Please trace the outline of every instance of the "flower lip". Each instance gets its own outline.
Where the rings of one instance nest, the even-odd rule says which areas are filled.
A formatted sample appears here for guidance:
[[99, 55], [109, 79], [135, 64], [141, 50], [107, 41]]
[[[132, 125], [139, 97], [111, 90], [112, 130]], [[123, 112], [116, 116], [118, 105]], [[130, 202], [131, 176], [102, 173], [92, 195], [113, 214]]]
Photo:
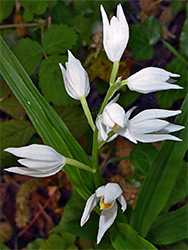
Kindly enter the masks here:
[[115, 200], [109, 203], [104, 203], [104, 197], [101, 197], [100, 202], [100, 210], [106, 210], [110, 209], [113, 205], [115, 201]]

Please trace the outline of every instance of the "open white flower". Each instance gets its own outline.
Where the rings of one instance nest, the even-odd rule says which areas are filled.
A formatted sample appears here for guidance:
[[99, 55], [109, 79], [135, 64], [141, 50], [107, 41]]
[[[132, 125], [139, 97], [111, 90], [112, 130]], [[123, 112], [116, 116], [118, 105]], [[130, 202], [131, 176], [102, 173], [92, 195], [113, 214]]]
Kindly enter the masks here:
[[63, 77], [66, 90], [69, 95], [73, 98], [77, 100], [78, 100], [82, 97], [86, 97], [89, 94], [90, 88], [89, 80], [88, 75], [84, 68], [82, 66], [79, 60], [74, 57], [70, 51], [68, 51], [68, 61], [69, 62], [65, 63], [66, 67], [66, 71], [65, 69], [60, 62], [59, 65], [61, 69]]
[[48, 146], [44, 145], [33, 144], [33, 145], [26, 146], [17, 148], [8, 148], [3, 151], [5, 151], [10, 153], [18, 157], [22, 157], [25, 159], [19, 159], [18, 162], [27, 167], [12, 167], [5, 169], [7, 171], [24, 175], [26, 175], [34, 177], [45, 177], [53, 175], [60, 171], [64, 166], [65, 164], [65, 160], [66, 158], [57, 152], [52, 148]]
[[86, 203], [83, 214], [81, 220], [81, 226], [83, 226], [88, 220], [90, 216], [91, 211], [93, 210], [99, 200], [100, 200], [100, 208], [102, 211], [100, 216], [99, 225], [99, 229], [97, 237], [97, 245], [100, 242], [104, 234], [113, 223], [117, 215], [117, 204], [116, 199], [120, 202], [122, 211], [124, 212], [126, 208], [127, 207], [126, 202], [122, 194], [122, 190], [118, 184], [116, 183], [108, 183], [107, 185], [99, 187], [95, 192], [95, 193], [90, 196]]
[[108, 18], [104, 9], [102, 5], [100, 7], [102, 16], [103, 26], [103, 45], [106, 53], [109, 60], [113, 62], [116, 61], [120, 61], [120, 60], [125, 49], [127, 45], [129, 37], [129, 27], [124, 14], [121, 4], [120, 3], [117, 7], [117, 17], [113, 16], [110, 21], [110, 24]]
[[129, 118], [135, 107], [134, 107], [127, 112], [125, 118], [126, 116], [125, 126], [123, 129], [119, 127], [115, 130], [116, 133], [126, 138], [135, 143], [137, 143], [137, 141], [148, 143], [166, 140], [168, 140], [183, 141], [177, 137], [168, 133], [178, 131], [184, 128], [184, 127], [179, 125], [175, 125], [167, 121], [163, 120], [161, 120], [161, 118], [165, 118], [177, 115], [181, 113], [181, 110], [175, 111], [155, 109], [151, 109], [145, 110], [141, 112], [129, 120]]
[[154, 67], [147, 67], [134, 74], [127, 79], [125, 81], [130, 90], [145, 94], [161, 90], [174, 89], [181, 89], [183, 88], [175, 84], [171, 84], [170, 82], [177, 82], [174, 80], [170, 78], [173, 77], [180, 77], [180, 75], [172, 73], [160, 68]]
[[[122, 128], [124, 127], [125, 123], [125, 112], [124, 110], [119, 104], [115, 103], [117, 100], [119, 96], [118, 94], [112, 101], [108, 103], [104, 109], [103, 113], [97, 118], [96, 125], [99, 131], [98, 133], [99, 137], [99, 141], [100, 140], [106, 141], [108, 137], [108, 134], [111, 130], [115, 130], [118, 126]], [[116, 135], [115, 135], [111, 140], [118, 136]]]

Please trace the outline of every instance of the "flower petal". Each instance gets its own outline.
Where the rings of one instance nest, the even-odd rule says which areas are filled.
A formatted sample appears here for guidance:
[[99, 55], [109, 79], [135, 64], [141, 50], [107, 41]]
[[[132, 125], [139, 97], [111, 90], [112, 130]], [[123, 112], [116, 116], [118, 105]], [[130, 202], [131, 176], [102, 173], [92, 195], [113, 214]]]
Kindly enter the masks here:
[[100, 186], [95, 192], [95, 193], [98, 198], [104, 196], [105, 188], [105, 186]]
[[61, 162], [65, 161], [65, 157], [60, 154], [57, 152], [51, 147], [45, 145], [33, 144], [32, 145], [16, 148], [8, 148], [3, 151], [13, 154], [18, 157], [29, 158], [29, 159], [45, 161]]
[[23, 167], [9, 167], [11, 168], [3, 169], [9, 172], [15, 173], [23, 175], [27, 175], [33, 177], [46, 177], [54, 175], [62, 169], [58, 167], [58, 168], [48, 171], [44, 172], [42, 172], [35, 170]]
[[104, 201], [105, 205], [107, 203], [111, 203], [113, 201], [122, 194], [122, 190], [118, 184], [116, 183], [109, 183], [105, 186], [104, 195]]
[[173, 111], [169, 110], [155, 109], [148, 109], [146, 110], [145, 110], [141, 112], [131, 119], [132, 124], [138, 123], [138, 122], [149, 119], [162, 118], [166, 118], [168, 117], [177, 115], [181, 113], [181, 110]]
[[96, 197], [96, 194], [94, 194], [90, 196], [86, 203], [83, 214], [81, 219], [80, 226], [81, 224], [81, 228], [88, 220], [90, 216], [90, 214], [93, 209], [96, 205], [99, 199], [99, 198]]
[[140, 134], [134, 133], [134, 136], [138, 141], [148, 143], [160, 141], [167, 140], [182, 141], [182, 140], [175, 136], [167, 134], [162, 134], [158, 133], [154, 134]]
[[62, 166], [62, 168], [65, 164], [65, 161], [59, 162], [42, 161], [29, 159], [19, 159], [18, 162], [23, 165], [34, 170], [36, 170], [45, 172], [49, 170], [52, 170], [56, 168]]
[[121, 127], [124, 127], [125, 117], [125, 112], [123, 108], [118, 104], [117, 103], [113, 103], [109, 105], [108, 105], [105, 109], [102, 115], [102, 121], [105, 125], [109, 127], [113, 127], [116, 123], [117, 124]]
[[103, 210], [101, 213], [99, 221], [99, 229], [97, 237], [97, 244], [99, 244], [104, 234], [113, 223], [117, 215], [117, 204], [115, 201], [111, 208], [107, 209], [108, 210]]
[[117, 198], [121, 205], [121, 208], [123, 212], [126, 210], [127, 206], [126, 200], [124, 199], [123, 195], [121, 195]]

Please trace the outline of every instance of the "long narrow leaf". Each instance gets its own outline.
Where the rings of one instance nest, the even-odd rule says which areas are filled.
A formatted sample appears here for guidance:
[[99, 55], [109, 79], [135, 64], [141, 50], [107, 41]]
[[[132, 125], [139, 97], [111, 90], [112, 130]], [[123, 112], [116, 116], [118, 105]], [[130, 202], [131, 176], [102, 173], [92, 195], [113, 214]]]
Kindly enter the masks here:
[[158, 216], [154, 222], [149, 233], [147, 238], [153, 243], [156, 244], [164, 244], [164, 245], [173, 243], [187, 238], [187, 219], [188, 205], [186, 205], [181, 208], [175, 211], [170, 212], [163, 215]]
[[116, 249], [136, 249], [134, 250], [143, 249], [157, 249], [149, 242], [140, 236], [138, 234], [134, 229], [132, 229], [130, 225], [123, 223], [116, 223], [111, 230], [111, 240], [112, 246]]
[[[0, 37], [0, 60], [1, 72], [7, 83], [21, 103], [25, 109], [31, 120], [33, 124], [43, 140], [45, 144], [52, 146], [55, 149], [65, 156], [72, 157], [85, 163], [89, 165], [90, 161], [87, 155], [71, 134], [61, 119], [48, 103], [41, 95], [36, 88], [23, 68], [10, 50]], [[80, 195], [86, 199], [91, 194], [93, 186], [92, 183], [92, 174], [88, 172], [80, 170], [74, 167], [67, 166], [64, 168], [71, 181]]]
[[[136, 231], [137, 231], [144, 237], [146, 236], [148, 231], [156, 217], [164, 207], [173, 189], [181, 168], [181, 163], [183, 159], [188, 146], [186, 140], [188, 132], [188, 127], [175, 134], [184, 140], [181, 142], [166, 141], [163, 145], [157, 156], [144, 181], [138, 197], [137, 204], [135, 209], [132, 214], [131, 219], [131, 224]], [[176, 118], [175, 123], [183, 125], [188, 124], [188, 96], [187, 96], [182, 106], [182, 114]]]

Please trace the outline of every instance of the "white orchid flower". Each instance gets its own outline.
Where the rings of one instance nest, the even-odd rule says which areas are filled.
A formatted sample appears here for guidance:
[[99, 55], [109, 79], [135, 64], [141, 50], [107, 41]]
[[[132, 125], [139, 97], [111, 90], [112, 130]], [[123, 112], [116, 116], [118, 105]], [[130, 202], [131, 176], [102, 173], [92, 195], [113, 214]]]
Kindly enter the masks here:
[[116, 199], [120, 202], [122, 211], [124, 212], [125, 211], [127, 206], [124, 198], [122, 194], [122, 190], [118, 184], [116, 183], [108, 183], [107, 185], [99, 187], [95, 192], [95, 193], [90, 196], [86, 203], [83, 214], [81, 220], [81, 226], [83, 226], [89, 219], [91, 211], [93, 210], [99, 200], [100, 200], [100, 210], [102, 210], [99, 221], [99, 228], [97, 238], [97, 245], [100, 242], [104, 234], [113, 223], [117, 215], [117, 204]]
[[77, 100], [79, 100], [83, 97], [85, 97], [89, 94], [90, 88], [89, 80], [88, 75], [84, 68], [82, 66], [79, 60], [74, 57], [70, 51], [68, 51], [68, 61], [69, 62], [65, 63], [66, 67], [66, 71], [65, 68], [61, 65], [63, 64], [59, 63], [60, 68], [62, 72], [63, 77], [66, 90], [69, 95], [73, 98]]
[[96, 171], [94, 170], [84, 164], [73, 159], [67, 158], [55, 151], [52, 147], [44, 145], [32, 144], [32, 145], [16, 148], [8, 148], [3, 151], [8, 152], [18, 157], [22, 157], [24, 159], [19, 159], [18, 162], [24, 166], [26, 167], [12, 167], [4, 169], [6, 170], [6, 171], [24, 175], [27, 175], [33, 177], [46, 177], [54, 175], [58, 172], [67, 164], [89, 171], [93, 173]]
[[121, 4], [120, 3], [117, 7], [117, 12], [116, 16], [118, 17], [113, 16], [110, 21], [110, 24], [108, 18], [104, 9], [102, 5], [100, 7], [102, 16], [103, 26], [103, 45], [106, 53], [109, 60], [113, 62], [117, 61], [121, 61], [120, 60], [125, 49], [127, 45], [129, 37], [129, 27], [124, 14]]
[[[118, 94], [113, 100], [106, 105], [102, 114], [97, 118], [96, 125], [99, 131], [98, 133], [99, 137], [99, 141], [100, 140], [106, 141], [108, 137], [108, 133], [112, 130], [115, 130], [119, 125], [122, 129], [124, 127], [125, 123], [125, 112], [123, 108], [118, 104], [116, 102], [119, 96]], [[114, 135], [111, 139], [111, 140], [118, 136], [116, 135]]]
[[17, 148], [8, 148], [3, 151], [5, 151], [10, 153], [18, 157], [22, 157], [25, 159], [19, 159], [18, 162], [27, 167], [12, 167], [5, 169], [7, 171], [24, 175], [26, 175], [34, 177], [45, 177], [53, 175], [60, 171], [64, 166], [65, 164], [65, 160], [66, 158], [57, 152], [52, 148], [48, 146], [44, 145], [33, 144], [33, 145], [26, 146]]
[[163, 120], [161, 120], [161, 118], [165, 118], [177, 115], [181, 113], [181, 110], [175, 111], [165, 110], [155, 109], [151, 109], [145, 110], [141, 112], [131, 119], [129, 121], [129, 118], [135, 107], [131, 108], [126, 114], [126, 120], [125, 124], [126, 124], [124, 128], [118, 128], [114, 131], [118, 134], [124, 137], [125, 137], [134, 143], [137, 143], [137, 141], [148, 143], [166, 140], [183, 141], [177, 137], [173, 135], [168, 134], [168, 133], [178, 131], [184, 128], [183, 126], [171, 124], [170, 122]]
[[168, 83], [171, 82], [177, 82], [174, 80], [170, 78], [173, 77], [180, 77], [180, 75], [172, 73], [160, 68], [154, 67], [147, 67], [134, 74], [127, 79], [125, 81], [130, 90], [145, 94], [161, 90], [174, 89], [182, 89], [182, 87], [178, 86], [179, 85]]

